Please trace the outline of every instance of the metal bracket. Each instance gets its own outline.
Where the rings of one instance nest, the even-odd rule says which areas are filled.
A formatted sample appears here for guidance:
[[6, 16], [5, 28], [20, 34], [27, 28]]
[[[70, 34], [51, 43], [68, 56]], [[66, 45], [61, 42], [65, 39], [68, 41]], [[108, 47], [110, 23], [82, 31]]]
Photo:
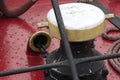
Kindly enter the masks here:
[[[89, 4], [95, 5], [96, 6], [103, 10], [104, 13], [106, 14], [113, 13], [109, 10], [103, 5], [99, 2], [97, 1], [99, 0], [94, 0], [94, 1], [89, 3], [88, 1], [88, 5]], [[109, 18], [108, 21], [112, 23], [114, 26], [120, 30], [120, 18], [119, 18], [115, 15], [114, 14], [114, 18]]]

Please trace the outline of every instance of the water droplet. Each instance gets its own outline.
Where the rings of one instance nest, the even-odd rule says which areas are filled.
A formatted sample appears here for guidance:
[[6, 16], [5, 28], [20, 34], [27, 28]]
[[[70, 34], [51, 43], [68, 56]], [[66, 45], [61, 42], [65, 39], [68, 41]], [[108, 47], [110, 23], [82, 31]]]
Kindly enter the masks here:
[[20, 62], [16, 62], [17, 66], [19, 63]]
[[10, 38], [13, 38], [13, 36], [10, 36]]
[[7, 41], [6, 41], [7, 44], [11, 42]]
[[14, 59], [14, 57], [11, 57], [11, 59]]
[[24, 36], [24, 34], [21, 34], [21, 36]]
[[14, 53], [17, 54], [17, 52]]
[[23, 60], [22, 56], [20, 59], [21, 60]]
[[17, 40], [20, 40], [18, 37]]

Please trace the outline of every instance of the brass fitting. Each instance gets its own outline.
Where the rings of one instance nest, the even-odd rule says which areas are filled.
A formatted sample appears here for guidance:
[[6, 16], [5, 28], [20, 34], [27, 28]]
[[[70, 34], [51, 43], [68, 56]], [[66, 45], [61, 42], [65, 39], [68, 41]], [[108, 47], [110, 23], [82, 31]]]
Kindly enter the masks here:
[[113, 17], [116, 16], [112, 13], [108, 13], [110, 14], [106, 14], [105, 17], [107, 19], [115, 18]]
[[40, 46], [44, 47], [45, 49], [48, 48], [51, 42], [51, 39], [48, 33], [43, 31], [39, 31], [35, 33], [30, 37], [28, 44], [29, 48], [33, 51], [36, 52], [40, 52]]
[[37, 27], [40, 28], [47, 27], [48, 26], [48, 22], [46, 21], [47, 22], [43, 22], [37, 23]]

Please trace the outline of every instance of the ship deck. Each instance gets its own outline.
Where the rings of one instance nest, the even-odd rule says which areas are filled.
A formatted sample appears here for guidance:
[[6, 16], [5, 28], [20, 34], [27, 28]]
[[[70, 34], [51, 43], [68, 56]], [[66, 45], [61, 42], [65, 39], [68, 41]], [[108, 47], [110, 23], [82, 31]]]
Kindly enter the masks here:
[[[37, 23], [46, 21], [46, 16], [48, 11], [52, 8], [51, 1], [49, 0], [40, 0], [26, 12], [22, 15], [17, 18], [1, 18], [0, 21], [0, 71], [12, 70], [15, 69], [24, 68], [32, 66], [41, 65], [45, 63], [44, 60], [41, 55], [31, 55], [29, 50], [27, 50], [27, 44], [29, 39], [32, 34], [40, 30], [47, 31], [47, 29], [45, 28], [39, 28], [38, 30]], [[14, 75], [2, 77], [0, 77], [0, 80], [39, 80], [44, 80], [44, 75], [42, 70], [38, 71], [36, 71], [25, 73]], [[112, 45], [113, 41], [109, 41], [104, 39], [100, 36], [96, 38], [94, 42], [95, 44], [95, 48], [100, 52], [103, 54], [107, 54], [107, 52], [110, 46]], [[110, 10], [116, 15], [119, 17], [120, 17], [120, 0], [99, 0], [104, 6]], [[108, 80], [120, 80], [120, 74], [113, 69], [110, 65], [106, 59], [106, 66], [109, 71]], [[27, 0], [22, 0], [18, 2], [17, 0], [7, 0], [7, 3], [9, 7], [13, 9], [19, 6], [25, 2]], [[51, 52], [59, 47], [59, 40], [52, 37], [52, 41], [50, 46], [48, 47], [47, 51], [50, 52]], [[106, 19], [106, 28], [107, 28], [116, 27], [108, 21]], [[76, 0], [59, 0], [60, 5], [62, 3], [74, 2]], [[117, 35], [113, 33], [112, 35]]]

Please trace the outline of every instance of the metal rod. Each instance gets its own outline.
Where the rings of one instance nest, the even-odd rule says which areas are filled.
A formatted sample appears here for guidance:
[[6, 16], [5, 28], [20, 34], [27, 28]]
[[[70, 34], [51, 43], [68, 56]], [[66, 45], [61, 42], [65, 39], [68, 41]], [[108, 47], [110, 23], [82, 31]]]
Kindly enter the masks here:
[[[108, 59], [119, 58], [120, 57], [120, 53], [111, 53], [113, 54], [102, 55], [89, 57], [84, 58], [74, 59], [74, 63], [76, 64], [80, 64], [84, 63], [91, 62], [99, 61]], [[67, 62], [68, 60], [60, 62], [66, 65], [63, 65], [68, 67], [69, 65]]]
[[[94, 5], [100, 8], [105, 14], [111, 13], [113, 13], [109, 10], [103, 5], [98, 1], [100, 0], [96, 0], [92, 1], [94, 2], [88, 3]], [[110, 22], [117, 28], [120, 30], [120, 18], [115, 15], [114, 18], [108, 19], [109, 21]]]
[[[42, 70], [53, 68], [60, 67], [69, 67], [68, 60], [64, 61], [63, 61], [55, 63], [48, 64], [37, 66], [30, 67], [26, 68], [24, 68], [13, 70], [0, 72], [0, 77], [5, 76], [17, 74], [29, 72], [33, 71]], [[73, 61], [77, 64], [81, 64], [87, 62], [91, 62], [103, 60], [108, 59], [116, 58], [120, 57], [120, 53], [116, 53], [118, 54], [110, 54], [98, 56], [88, 57], [88, 58], [74, 59]]]
[[120, 57], [120, 53], [116, 53], [114, 54], [110, 54], [97, 56], [89, 57], [87, 58], [77, 59], [74, 61], [78, 64], [79, 63], [92, 62], [103, 60], [109, 59], [118, 58]]
[[43, 70], [52, 68], [56, 67], [54, 68], [58, 67], [62, 67], [65, 66], [61, 64], [63, 63], [54, 63], [52, 64], [48, 64], [36, 66], [25, 68], [24, 68], [13, 70], [6, 71], [0, 72], [0, 77], [3, 76], [5, 76], [17, 74], [29, 72], [34, 71], [41, 70], [45, 69]]
[[73, 80], [79, 80], [76, 67], [74, 62], [73, 59], [72, 53], [68, 40], [65, 27], [64, 24], [60, 10], [58, 2], [58, 0], [51, 0], [54, 11], [58, 25], [58, 26], [62, 40], [65, 51], [66, 54], [69, 62], [72, 73]]

